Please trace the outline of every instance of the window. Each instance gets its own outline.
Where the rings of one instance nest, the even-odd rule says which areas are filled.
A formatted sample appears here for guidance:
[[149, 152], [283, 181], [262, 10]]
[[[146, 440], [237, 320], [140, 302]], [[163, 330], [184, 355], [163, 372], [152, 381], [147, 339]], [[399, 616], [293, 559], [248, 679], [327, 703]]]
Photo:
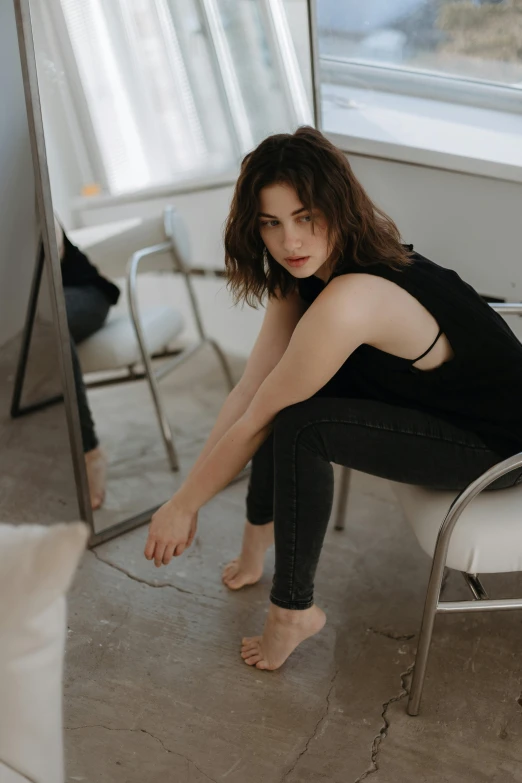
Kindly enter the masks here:
[[522, 2], [518, 0], [364, 0], [351, 0], [341, 3], [336, 0], [317, 0], [317, 21], [322, 82], [441, 100], [487, 108], [518, 112], [522, 111]]

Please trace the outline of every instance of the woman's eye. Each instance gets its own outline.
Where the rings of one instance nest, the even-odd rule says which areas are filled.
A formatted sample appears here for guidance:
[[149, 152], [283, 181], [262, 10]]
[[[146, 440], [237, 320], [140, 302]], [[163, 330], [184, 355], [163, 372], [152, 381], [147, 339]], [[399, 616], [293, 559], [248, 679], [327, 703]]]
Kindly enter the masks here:
[[311, 215], [301, 216], [301, 220], [305, 222], [310, 222], [311, 220]]
[[273, 227], [273, 226], [278, 224], [278, 221], [276, 220], [269, 220], [267, 221], [262, 221], [261, 224], [263, 226]]

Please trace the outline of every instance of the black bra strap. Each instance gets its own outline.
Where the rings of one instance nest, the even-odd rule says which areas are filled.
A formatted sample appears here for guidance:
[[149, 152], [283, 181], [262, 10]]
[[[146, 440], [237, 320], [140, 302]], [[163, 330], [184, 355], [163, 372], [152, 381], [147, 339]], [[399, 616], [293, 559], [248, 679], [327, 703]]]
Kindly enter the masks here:
[[412, 365], [414, 364], [418, 361], [426, 356], [433, 348], [437, 342], [443, 332], [443, 328], [440, 328], [438, 333], [435, 339], [428, 349], [422, 354], [414, 360], [410, 360]]

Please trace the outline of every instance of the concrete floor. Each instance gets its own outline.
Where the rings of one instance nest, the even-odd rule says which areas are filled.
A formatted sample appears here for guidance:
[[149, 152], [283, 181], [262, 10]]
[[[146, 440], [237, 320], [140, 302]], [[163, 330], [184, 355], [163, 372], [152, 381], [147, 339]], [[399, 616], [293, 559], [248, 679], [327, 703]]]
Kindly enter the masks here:
[[[520, 673], [521, 613], [448, 616], [437, 621], [420, 717], [410, 718], [404, 711], [430, 561], [418, 547], [386, 482], [357, 473], [352, 482], [345, 532], [329, 530], [316, 582], [316, 602], [327, 611], [328, 624], [321, 634], [303, 644], [279, 672], [263, 672], [247, 667], [239, 657], [240, 637], [262, 630], [273, 564], [270, 555], [261, 584], [230, 594], [220, 582], [220, 567], [238, 552], [244, 516], [245, 481], [229, 487], [201, 510], [198, 535], [189, 553], [160, 570], [143, 558], [146, 525], [85, 553], [70, 591], [64, 693], [67, 780], [91, 783], [301, 783], [358, 783], [366, 779], [379, 783], [522, 783], [522, 703]], [[16, 423], [4, 416], [9, 384], [0, 393], [2, 403], [1, 440], [5, 447], [0, 458], [0, 518], [7, 521], [44, 521], [73, 517], [74, 495], [61, 408], [51, 409]], [[182, 462], [182, 475], [168, 475], [173, 487], [186, 472], [223, 397], [223, 386], [213, 359], [205, 354], [190, 368], [165, 382], [164, 391], [176, 429]], [[140, 384], [96, 392], [91, 399], [98, 416], [113, 407], [106, 394], [128, 395], [131, 418], [117, 431], [131, 433], [133, 418], [146, 400]], [[522, 580], [516, 575], [484, 579], [492, 594], [522, 595]], [[118, 457], [112, 469], [125, 484], [123, 441], [103, 429]], [[143, 449], [140, 460], [162, 460], [153, 418], [147, 436], [157, 445]], [[453, 597], [467, 597], [460, 575], [451, 574], [446, 590]], [[130, 463], [136, 458], [137, 441], [129, 435]], [[108, 505], [126, 494], [114, 484]]]

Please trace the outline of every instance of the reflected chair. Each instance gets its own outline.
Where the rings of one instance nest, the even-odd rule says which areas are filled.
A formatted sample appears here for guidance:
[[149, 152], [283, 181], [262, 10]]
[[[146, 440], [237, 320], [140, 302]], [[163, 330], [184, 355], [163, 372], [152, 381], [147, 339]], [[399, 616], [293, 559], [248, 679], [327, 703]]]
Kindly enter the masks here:
[[[522, 468], [522, 452], [495, 465], [472, 482], [456, 498], [454, 492], [438, 491], [416, 486], [394, 482], [390, 484], [421, 547], [433, 559], [426, 596], [407, 711], [412, 716], [418, 716], [435, 618], [440, 613], [522, 610], [522, 599], [489, 599], [478, 574], [522, 572], [522, 483], [511, 488], [486, 493], [482, 492], [497, 479], [512, 471]], [[440, 601], [444, 572], [446, 568], [457, 570], [462, 573], [473, 597], [466, 601]], [[336, 531], [344, 529], [351, 469], [342, 467], [334, 523]], [[505, 314], [522, 315], [522, 303], [490, 305], [498, 312]]]
[[[113, 310], [102, 328], [78, 346], [78, 356], [84, 374], [127, 370], [126, 381], [144, 376], [149, 386], [168, 459], [172, 470], [179, 470], [179, 463], [172, 432], [162, 399], [158, 382], [206, 345], [210, 345], [216, 356], [230, 390], [234, 384], [231, 370], [222, 349], [205, 331], [191, 277], [190, 249], [186, 227], [178, 212], [169, 205], [160, 219], [124, 221], [123, 228], [100, 227], [69, 232], [71, 237], [107, 277], [119, 277], [125, 267], [128, 311]], [[171, 273], [178, 275], [185, 287], [197, 333], [197, 342], [177, 351], [157, 367], [153, 367], [153, 357], [157, 355], [169, 355], [168, 347], [184, 328], [182, 313], [172, 305], [139, 306], [138, 300], [139, 275], [143, 272]], [[136, 367], [143, 366], [143, 374], [136, 373]]]

